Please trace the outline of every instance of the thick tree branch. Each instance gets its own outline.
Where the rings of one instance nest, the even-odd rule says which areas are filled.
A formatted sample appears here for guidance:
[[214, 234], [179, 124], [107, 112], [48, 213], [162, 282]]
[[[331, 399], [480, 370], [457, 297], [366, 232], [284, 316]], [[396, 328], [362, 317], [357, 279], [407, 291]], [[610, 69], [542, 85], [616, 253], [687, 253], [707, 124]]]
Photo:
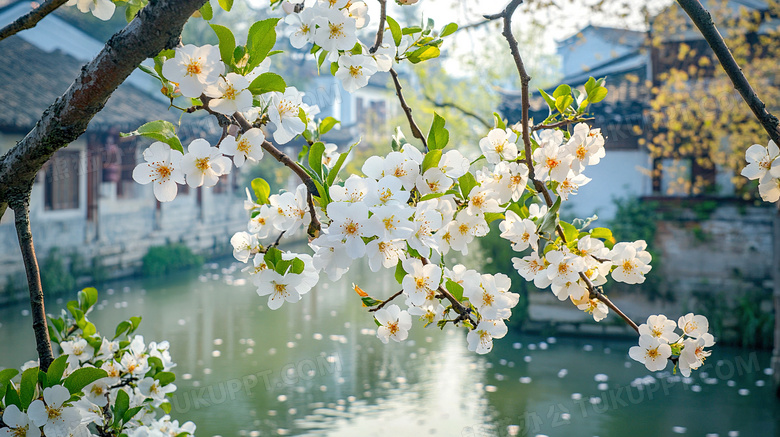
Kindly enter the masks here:
[[0, 159], [0, 213], [4, 211], [10, 197], [24, 194], [43, 165], [56, 151], [78, 138], [86, 129], [89, 122], [103, 107], [110, 96], [143, 61], [177, 45], [182, 28], [187, 19], [204, 4], [206, 0], [152, 0], [127, 26], [112, 37], [94, 59], [84, 66], [79, 75], [64, 94], [55, 101], [44, 113], [34, 128], [13, 148]]
[[412, 110], [408, 105], [402, 93], [402, 87], [399, 80], [397, 72], [392, 67], [389, 71], [391, 74], [399, 101], [410, 125], [411, 130], [414, 137], [423, 142], [424, 150], [427, 154], [428, 148], [427, 142], [420, 129], [414, 120], [412, 114]]
[[374, 54], [378, 49], [382, 45], [384, 32], [386, 19], [386, 6], [387, 0], [378, 0], [380, 4], [380, 15], [376, 38], [374, 45], [369, 49], [369, 54]]
[[33, 330], [35, 337], [40, 369], [46, 372], [53, 360], [53, 354], [49, 335], [44, 303], [44, 297], [37, 258], [35, 252], [29, 218], [29, 192], [26, 196], [18, 197], [11, 200], [10, 205], [14, 211], [16, 231], [25, 267], [27, 277], [30, 299]]
[[780, 125], [777, 117], [770, 113], [763, 102], [758, 96], [742, 71], [715, 25], [709, 12], [704, 8], [699, 0], [678, 0], [679, 4], [692, 20], [716, 55], [725, 71], [731, 80], [735, 88], [741, 95], [770, 137], [776, 144], [780, 144]]
[[44, 18], [49, 14], [68, 1], [69, 0], [46, 0], [36, 8], [7, 25], [0, 30], [0, 41], [9, 37], [23, 30], [33, 28]]
[[[529, 171], [529, 178], [533, 183], [536, 191], [542, 194], [548, 207], [552, 207], [554, 203], [551, 196], [544, 183], [536, 178], [532, 157], [530, 136], [529, 117], [530, 104], [529, 89], [530, 76], [526, 72], [519, 50], [518, 44], [512, 33], [511, 26], [511, 18], [517, 7], [521, 4], [523, 0], [512, 0], [501, 13], [484, 17], [488, 19], [503, 18], [503, 35], [507, 41], [521, 80], [522, 108], [522, 130], [525, 155], [524, 159]], [[579, 273], [580, 278], [584, 281], [591, 296], [603, 302], [627, 323], [631, 327], [638, 332], [638, 326], [605, 296], [590, 280], [584, 273]], [[562, 228], [559, 224], [556, 228], [557, 233], [565, 245], [567, 240]]]

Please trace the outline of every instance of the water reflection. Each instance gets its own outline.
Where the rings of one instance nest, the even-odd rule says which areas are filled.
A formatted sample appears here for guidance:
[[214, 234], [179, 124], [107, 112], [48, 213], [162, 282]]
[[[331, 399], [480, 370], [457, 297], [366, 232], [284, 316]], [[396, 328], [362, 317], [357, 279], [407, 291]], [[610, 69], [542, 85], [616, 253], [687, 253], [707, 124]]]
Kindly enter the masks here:
[[[101, 303], [91, 318], [106, 331], [115, 321], [139, 314], [145, 316], [140, 332], [149, 340], [169, 339], [178, 377], [173, 415], [180, 420], [194, 420], [200, 436], [321, 435], [348, 436], [446, 435], [469, 436], [519, 435], [584, 436], [735, 435], [775, 435], [778, 431], [776, 422], [780, 409], [772, 396], [764, 368], [768, 366], [769, 354], [717, 348], [703, 371], [688, 380], [667, 372], [650, 376], [644, 367], [627, 359], [630, 342], [611, 340], [560, 339], [512, 334], [497, 342], [493, 353], [482, 358], [466, 351], [464, 332], [414, 326], [406, 343], [384, 345], [375, 337], [375, 326], [351, 287], [353, 281], [377, 298], [392, 294], [399, 287], [390, 274], [378, 275], [359, 268], [337, 283], [323, 282], [300, 302], [271, 312], [233, 265], [225, 263], [159, 280], [124, 281], [101, 291]], [[0, 366], [17, 366], [34, 356], [30, 319], [23, 305], [0, 309]], [[63, 302], [49, 304], [49, 311], [59, 311]]]

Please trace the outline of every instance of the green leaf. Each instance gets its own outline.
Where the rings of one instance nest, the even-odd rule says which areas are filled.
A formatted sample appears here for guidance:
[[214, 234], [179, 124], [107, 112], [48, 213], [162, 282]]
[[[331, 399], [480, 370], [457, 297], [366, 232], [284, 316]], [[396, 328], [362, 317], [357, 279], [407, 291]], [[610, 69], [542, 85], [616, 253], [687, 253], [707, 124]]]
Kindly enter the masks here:
[[154, 379], [160, 381], [160, 386], [165, 386], [175, 381], [175, 374], [171, 372], [160, 372], [155, 375]]
[[201, 7], [199, 11], [201, 15], [202, 18], [207, 21], [211, 20], [213, 17], [213, 10], [209, 1], [205, 1], [207, 2]]
[[375, 318], [373, 319], [375, 323], [378, 327], [383, 325]]
[[63, 384], [69, 391], [71, 394], [75, 394], [79, 392], [87, 385], [101, 378], [107, 377], [107, 372], [104, 370], [96, 368], [85, 367], [76, 370], [69, 376], [65, 380]]
[[557, 97], [555, 103], [555, 107], [559, 112], [564, 113], [566, 110], [574, 101], [573, 97], [570, 95], [562, 95], [564, 96]]
[[439, 48], [435, 46], [425, 46], [417, 49], [407, 55], [408, 60], [412, 63], [416, 64], [427, 60], [436, 58], [440, 56], [441, 52]]
[[339, 158], [331, 170], [327, 177], [327, 185], [328, 187], [332, 186], [336, 179], [340, 170], [344, 163], [347, 157], [351, 152], [354, 147], [358, 144], [360, 140], [349, 147], [347, 152], [340, 154]]
[[113, 408], [114, 422], [115, 427], [119, 425], [125, 414], [129, 408], [129, 395], [125, 391], [121, 389], [117, 391], [116, 401]]
[[607, 228], [601, 227], [597, 227], [599, 228], [594, 228], [590, 233], [591, 237], [596, 238], [602, 239], [613, 240], [614, 238], [611, 230]]
[[297, 257], [292, 260], [292, 265], [290, 271], [291, 273], [296, 274], [302, 274], [305, 268], [305, 264], [304, 261]]
[[400, 259], [396, 267], [395, 274], [395, 278], [400, 285], [402, 283], [404, 278], [407, 274], [405, 270], [403, 268], [402, 262]]
[[603, 87], [597, 87], [592, 90], [588, 95], [588, 101], [592, 103], [597, 103], [603, 100], [607, 97], [608, 92], [607, 88]]
[[572, 91], [570, 86], [565, 84], [561, 84], [563, 85], [559, 85], [553, 93], [553, 97], [557, 99], [559, 97], [564, 96], [568, 96], [570, 95]]
[[339, 66], [337, 62], [331, 62], [330, 69], [331, 75], [335, 76], [339, 68]]
[[440, 37], [445, 37], [454, 33], [458, 30], [458, 26], [455, 22], [447, 24], [440, 33]]
[[98, 299], [98, 292], [94, 287], [90, 287], [82, 290], [78, 292], [78, 299], [79, 305], [81, 309], [86, 314], [92, 306], [94, 306]]
[[118, 338], [121, 335], [126, 331], [132, 326], [130, 322], [128, 321], [123, 321], [118, 324], [116, 330], [114, 339]]
[[274, 247], [270, 247], [264, 255], [264, 260], [268, 267], [275, 270], [276, 265], [282, 262], [282, 256], [281, 252], [278, 248]]
[[434, 117], [428, 136], [428, 146], [429, 150], [442, 149], [446, 146], [449, 140], [449, 132], [445, 127], [446, 122], [445, 119], [434, 112]]
[[320, 124], [319, 131], [320, 135], [323, 135], [328, 132], [336, 126], [336, 124], [340, 124], [341, 122], [333, 117], [329, 116], [322, 120]]
[[396, 47], [400, 45], [403, 34], [400, 26], [397, 21], [390, 17], [391, 16], [386, 16], [386, 20], [389, 27]]
[[130, 317], [129, 320], [131, 322], [132, 326], [130, 330], [129, 330], [127, 334], [129, 335], [133, 333], [139, 326], [143, 318], [136, 316], [132, 317]]
[[129, 0], [127, 4], [125, 11], [125, 16], [128, 23], [132, 21], [139, 11], [146, 6], [146, 1], [142, 0]]
[[43, 388], [51, 387], [60, 383], [64, 372], [67, 367], [67, 355], [63, 355], [54, 360], [47, 371], [47, 381]]
[[20, 372], [15, 369], [5, 369], [0, 371], [0, 394], [5, 394], [6, 390], [6, 385], [8, 385], [12, 378], [13, 378]]
[[164, 366], [161, 359], [158, 357], [149, 357], [147, 361], [150, 369], [145, 376], [152, 377], [163, 370]]
[[[141, 405], [133, 408], [128, 409], [123, 415], [122, 418], [122, 422], [125, 423], [129, 422], [133, 417], [145, 407], [145, 405]], [[168, 405], [170, 405], [169, 402]], [[169, 410], [168, 413], [170, 412]]]
[[506, 129], [506, 125], [504, 121], [501, 117], [496, 111], [492, 114], [494, 115], [495, 123], [495, 128], [501, 129], [504, 130]]
[[38, 382], [39, 367], [36, 367], [25, 370], [22, 374], [20, 386], [20, 401], [22, 406], [21, 410], [26, 410], [35, 396], [36, 387]]
[[402, 34], [405, 35], [413, 35], [413, 34], [422, 32], [422, 28], [418, 26], [411, 26], [402, 29]]
[[228, 12], [232, 9], [233, 4], [233, 0], [218, 0], [220, 7], [224, 10]]
[[472, 189], [477, 186], [477, 182], [474, 176], [469, 172], [468, 172], [462, 176], [458, 180], [463, 199], [468, 199], [468, 196]]
[[484, 215], [487, 223], [490, 224], [494, 221], [496, 220], [500, 220], [505, 218], [505, 215], [502, 213], [485, 213]]
[[23, 410], [21, 402], [19, 397], [19, 393], [17, 391], [14, 387], [12, 383], [8, 383], [6, 387], [5, 401], [4, 402], [6, 406], [15, 405], [22, 410]]
[[569, 223], [564, 221], [562, 221], [559, 223], [564, 232], [565, 237], [567, 242], [572, 242], [576, 240], [578, 236], [579, 232], [576, 227]]
[[258, 95], [274, 91], [283, 93], [287, 86], [283, 78], [277, 74], [268, 72], [260, 75], [251, 82], [248, 89], [253, 95]]
[[163, 120], [159, 120], [146, 123], [133, 132], [127, 133], [120, 133], [120, 137], [143, 136], [166, 143], [173, 149], [183, 153], [183, 148], [181, 143], [176, 134], [175, 126], [170, 122]]
[[322, 178], [322, 158], [325, 150], [325, 146], [323, 142], [319, 141], [312, 144], [310, 148], [309, 153], [308, 160], [309, 166], [316, 174]]
[[270, 186], [268, 182], [261, 178], [256, 178], [252, 180], [251, 185], [255, 195], [256, 199], [256, 203], [261, 205], [269, 203], [270, 190]]
[[[170, 402], [166, 402], [162, 404], [161, 403], [160, 407], [166, 414], [170, 414], [171, 410], [172, 410], [172, 406]], [[178, 437], [186, 433], [181, 433], [176, 436], [177, 437]], [[192, 435], [188, 433], [187, 432], [185, 437], [190, 436]]]
[[253, 69], [264, 60], [273, 47], [276, 41], [276, 32], [275, 28], [280, 18], [270, 18], [268, 19], [256, 22], [251, 26], [248, 32], [247, 45], [247, 50], [249, 54], [249, 70]]
[[586, 92], [586, 94], [589, 94], [593, 88], [597, 86], [596, 81], [593, 77], [589, 77], [588, 81], [585, 83], [584, 88]]
[[364, 296], [366, 297], [361, 297], [362, 302], [364, 306], [368, 307], [372, 307], [380, 304], [383, 302], [374, 299], [368, 296]]
[[464, 288], [463, 286], [455, 282], [450, 279], [446, 279], [446, 287], [449, 292], [459, 301], [463, 301], [463, 296]]
[[556, 99], [551, 96], [543, 90], [542, 89], [538, 89], [540, 93], [540, 94], [544, 99], [548, 105], [551, 111], [556, 107]]
[[[236, 45], [235, 38], [231, 30], [224, 26], [212, 24], [210, 26], [218, 37], [219, 43], [219, 49], [222, 60], [226, 65], [233, 66], [233, 55]], [[219, 1], [222, 3], [222, 0]]]
[[442, 151], [438, 149], [436, 150], [431, 150], [425, 154], [422, 164], [422, 173], [431, 168], [438, 166], [439, 163], [442, 156]]
[[392, 136], [392, 140], [391, 147], [393, 151], [400, 151], [404, 145], [408, 143], [400, 127], [401, 126], [397, 126], [395, 131], [395, 135]]

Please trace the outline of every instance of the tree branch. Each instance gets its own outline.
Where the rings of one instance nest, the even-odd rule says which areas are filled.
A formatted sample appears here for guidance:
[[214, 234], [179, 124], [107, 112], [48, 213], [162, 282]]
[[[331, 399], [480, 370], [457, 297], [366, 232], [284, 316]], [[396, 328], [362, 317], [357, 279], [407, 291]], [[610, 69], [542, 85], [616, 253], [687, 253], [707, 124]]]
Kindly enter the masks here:
[[536, 131], [546, 129], [553, 129], [570, 125], [576, 123], [589, 121], [593, 121], [595, 119], [591, 117], [589, 118], [582, 118], [568, 119], [560, 121], [555, 123], [547, 124], [537, 124], [530, 128], [532, 131]]
[[[267, 140], [262, 143], [262, 148], [277, 160], [277, 161], [291, 169], [300, 179], [307, 189], [307, 198], [311, 219], [309, 231], [310, 235], [318, 233], [321, 229], [321, 224], [317, 218], [316, 212], [311, 197], [312, 194], [319, 195], [318, 190], [312, 178], [297, 163]], [[252, 124], [247, 121], [240, 113], [236, 112], [233, 116], [243, 133], [253, 128]], [[211, 99], [205, 96], [200, 96], [203, 103], [203, 109], [213, 114], [217, 114], [208, 108], [208, 103]]]
[[4, 212], [10, 197], [23, 194], [29, 189], [37, 173], [56, 151], [78, 138], [87, 128], [89, 122], [103, 107], [110, 96], [143, 61], [177, 45], [182, 28], [187, 19], [204, 4], [206, 0], [152, 0], [127, 26], [112, 37], [94, 59], [83, 67], [79, 75], [64, 94], [57, 99], [44, 113], [33, 129], [14, 147], [0, 159], [0, 213]]
[[399, 80], [397, 72], [392, 67], [389, 71], [392, 77], [398, 98], [410, 125], [411, 130], [414, 137], [422, 141], [424, 148], [424, 150], [427, 154], [428, 148], [427, 142], [420, 129], [414, 120], [412, 114], [412, 110], [408, 105], [402, 93], [402, 87]]
[[53, 361], [53, 356], [44, 304], [44, 296], [41, 283], [39, 267], [34, 247], [29, 218], [29, 193], [25, 196], [17, 197], [11, 200], [10, 205], [14, 212], [17, 235], [25, 267], [27, 277], [30, 299], [33, 330], [35, 337], [40, 369], [46, 372]]
[[437, 107], [444, 108], [450, 108], [458, 111], [465, 115], [473, 118], [479, 122], [484, 126], [489, 129], [493, 126], [490, 123], [477, 114], [466, 109], [454, 103], [450, 102], [439, 102], [435, 100], [431, 97], [423, 90], [423, 97], [432, 104]]
[[699, 0], [678, 0], [679, 4], [692, 20], [716, 55], [720, 63], [731, 80], [735, 88], [741, 95], [770, 137], [775, 143], [780, 145], [780, 127], [778, 119], [766, 109], [766, 105], [758, 96], [743, 73], [716, 27], [709, 12], [704, 8]]
[[386, 4], [387, 0], [378, 0], [380, 4], [380, 15], [376, 38], [374, 45], [369, 49], [369, 54], [374, 54], [378, 49], [382, 45], [384, 32], [386, 19]]
[[0, 41], [9, 37], [23, 30], [33, 28], [44, 18], [49, 14], [68, 1], [69, 0], [46, 0], [36, 8], [7, 25], [0, 30]]
[[[542, 194], [548, 207], [552, 207], [554, 203], [551, 196], [544, 183], [536, 178], [531, 152], [529, 117], [530, 104], [529, 89], [530, 76], [526, 72], [519, 50], [517, 41], [512, 34], [511, 25], [511, 18], [517, 7], [521, 4], [523, 0], [512, 0], [501, 13], [484, 17], [488, 19], [503, 18], [503, 35], [507, 41], [521, 79], [523, 140], [525, 155], [525, 162], [529, 170], [529, 178], [533, 183], [536, 190]], [[638, 326], [594, 286], [585, 273], [579, 273], [580, 278], [584, 281], [590, 294], [604, 303], [623, 319], [626, 323], [638, 332]], [[562, 228], [559, 224], [556, 228], [557, 233], [565, 245], [567, 240]]]
[[401, 290], [395, 293], [387, 299], [383, 301], [375, 307], [368, 310], [370, 312], [375, 312], [382, 308], [389, 303], [399, 296], [403, 293], [403, 290]]

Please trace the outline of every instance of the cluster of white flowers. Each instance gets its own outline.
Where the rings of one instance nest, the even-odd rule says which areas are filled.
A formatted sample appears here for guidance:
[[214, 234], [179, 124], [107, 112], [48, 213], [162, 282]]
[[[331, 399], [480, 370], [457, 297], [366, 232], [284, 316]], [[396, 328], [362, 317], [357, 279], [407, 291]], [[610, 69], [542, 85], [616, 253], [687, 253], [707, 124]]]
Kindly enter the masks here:
[[[98, 334], [86, 335], [81, 328], [59, 343], [63, 354], [50, 365], [48, 372], [40, 372], [47, 378], [41, 378], [31, 387], [24, 387], [30, 381], [10, 382], [17, 391], [33, 390], [37, 395], [26, 409], [6, 396], [6, 407], [1, 416], [6, 427], [0, 429], [0, 436], [41, 436], [41, 431], [48, 437], [93, 436], [105, 434], [110, 430], [132, 437], [194, 435], [195, 426], [191, 421], [181, 425], [176, 421], [171, 421], [169, 416], [157, 417], [160, 412], [167, 413], [172, 409], [166, 396], [176, 390], [171, 369], [177, 365], [171, 360], [168, 341], [146, 344], [142, 336], [136, 335], [121, 341], [111, 340]], [[38, 373], [38, 361], [25, 363], [21, 371]], [[88, 377], [90, 383], [80, 386], [73, 386]]]
[[[639, 326], [639, 345], [632, 347], [629, 351], [629, 356], [633, 359], [644, 364], [648, 370], [657, 371], [665, 369], [670, 360], [675, 361], [683, 376], [689, 377], [692, 370], [698, 369], [711, 353], [703, 348], [714, 346], [714, 337], [708, 332], [709, 324], [705, 316], [690, 313], [679, 318], [677, 324], [673, 320], [669, 320], [663, 315], [653, 315], [647, 318], [647, 323]], [[682, 331], [682, 336], [675, 332], [677, 327]]]
[[[593, 314], [594, 320], [599, 321], [606, 317], [609, 308], [600, 300], [591, 298], [587, 282], [595, 286], [603, 285], [610, 274], [614, 280], [631, 284], [641, 284], [650, 270], [651, 257], [643, 240], [618, 243], [609, 249], [601, 239], [578, 230], [570, 241], [562, 241], [556, 237], [554, 228], [545, 235], [541, 228], [548, 213], [547, 207], [532, 205], [530, 209], [506, 210], [504, 220], [500, 223], [501, 237], [511, 242], [513, 250], [520, 252], [530, 249], [530, 253], [523, 257], [512, 258], [513, 265], [523, 278], [534, 283], [537, 288], [549, 287], [560, 301], [569, 299], [580, 309]], [[533, 138], [539, 147], [533, 152], [532, 159], [536, 176], [540, 180], [548, 182], [553, 191], [564, 201], [577, 192], [578, 188], [591, 180], [582, 173], [588, 166], [597, 164], [605, 156], [604, 139], [599, 129], [590, 129], [586, 123], [577, 123], [568, 141], [561, 130], [545, 130]], [[504, 181], [490, 190], [498, 194], [498, 204], [503, 202], [520, 199], [527, 181], [528, 169], [522, 164], [515, 163], [519, 154], [516, 133], [508, 129], [493, 129], [479, 144], [488, 162], [495, 165], [495, 169], [478, 180]], [[550, 242], [541, 253], [540, 236]]]
[[[368, 9], [365, 1], [339, 0], [319, 0], [312, 7], [308, 7], [299, 12], [294, 12], [292, 8], [284, 8], [288, 15], [284, 21], [289, 25], [290, 41], [293, 47], [300, 49], [312, 43], [316, 46], [315, 56], [322, 49], [320, 57], [334, 63], [335, 75], [341, 82], [346, 91], [353, 92], [367, 85], [372, 75], [390, 70], [394, 61], [403, 58], [407, 51], [422, 36], [404, 35], [397, 44], [388, 28], [383, 36], [383, 42], [372, 54], [366, 45], [358, 39], [357, 30], [369, 24]], [[417, 0], [403, 3], [412, 5]]]
[[764, 201], [771, 202], [777, 202], [780, 198], [780, 158], [780, 150], [774, 141], [770, 140], [766, 148], [759, 144], [755, 144], [748, 148], [746, 152], [746, 158], [748, 165], [742, 170], [741, 175], [751, 180], [759, 180], [759, 194]]
[[46, 371], [39, 370], [39, 361], [29, 361], [21, 367], [22, 375], [17, 382], [13, 380], [18, 371], [5, 369], [0, 385], [8, 384], [4, 400], [5, 410], [1, 412], [5, 427], [0, 428], [0, 436], [39, 436], [58, 437], [106, 435], [125, 435], [136, 437], [193, 434], [196, 426], [189, 422], [180, 426], [167, 416], [157, 420], [158, 413], [170, 413], [171, 405], [165, 396], [176, 390], [172, 370], [176, 365], [171, 359], [168, 342], [146, 344], [142, 336], [134, 335], [142, 319], [135, 317], [120, 323], [113, 339], [101, 336], [94, 325], [86, 318], [98, 300], [97, 290], [89, 288], [80, 291], [78, 301], [69, 302], [59, 318], [50, 317], [49, 329], [53, 340], [60, 347], [62, 354], [50, 364]]

